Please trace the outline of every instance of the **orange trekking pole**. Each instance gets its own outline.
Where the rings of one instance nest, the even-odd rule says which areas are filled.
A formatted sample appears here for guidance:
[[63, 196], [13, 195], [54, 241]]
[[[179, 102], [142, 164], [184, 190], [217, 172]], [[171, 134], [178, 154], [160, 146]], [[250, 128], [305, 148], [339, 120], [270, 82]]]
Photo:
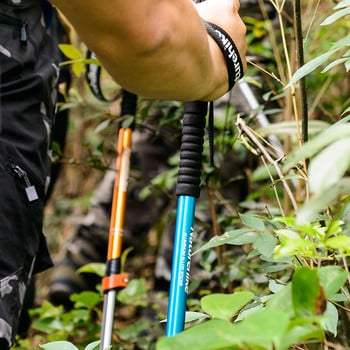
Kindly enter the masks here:
[[[102, 280], [102, 289], [104, 293], [104, 300], [100, 350], [105, 350], [111, 345], [114, 317], [116, 294], [117, 289], [126, 287], [128, 282], [128, 276], [121, 273], [121, 263], [122, 241], [124, 226], [128, 180], [129, 176], [132, 139], [132, 133], [134, 126], [134, 122], [128, 128], [120, 127], [118, 135], [115, 183], [114, 184], [111, 214], [110, 221], [110, 226], [105, 276]], [[137, 96], [124, 90], [122, 100], [121, 117], [128, 115], [135, 115]]]

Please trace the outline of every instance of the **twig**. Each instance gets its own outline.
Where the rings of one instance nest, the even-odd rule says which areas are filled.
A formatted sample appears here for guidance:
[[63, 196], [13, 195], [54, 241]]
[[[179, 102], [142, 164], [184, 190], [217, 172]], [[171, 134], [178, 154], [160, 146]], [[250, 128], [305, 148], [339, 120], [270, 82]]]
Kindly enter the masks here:
[[278, 161], [274, 160], [266, 150], [261, 144], [254, 134], [250, 129], [245, 123], [243, 119], [239, 118], [238, 119], [236, 123], [237, 126], [241, 132], [245, 133], [257, 148], [259, 150], [260, 154], [264, 156], [269, 163], [274, 167], [278, 176], [281, 181], [284, 188], [288, 196], [289, 197], [295, 213], [297, 213], [298, 209], [296, 201], [289, 186], [282, 173], [278, 165]]

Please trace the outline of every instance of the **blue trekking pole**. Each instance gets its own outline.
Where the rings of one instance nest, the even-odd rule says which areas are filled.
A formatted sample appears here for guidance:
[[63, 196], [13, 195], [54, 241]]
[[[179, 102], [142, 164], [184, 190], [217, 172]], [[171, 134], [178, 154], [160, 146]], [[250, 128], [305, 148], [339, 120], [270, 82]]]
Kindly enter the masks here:
[[207, 103], [198, 101], [184, 104], [184, 112], [182, 137], [180, 153], [180, 164], [176, 190], [176, 195], [178, 196], [176, 226], [175, 231], [172, 270], [172, 274], [169, 297], [166, 336], [172, 336], [182, 331], [184, 327], [190, 270], [192, 241], [195, 208], [196, 200], [199, 196], [200, 192], [200, 182], [202, 161], [202, 156], [204, 137], [205, 117], [207, 113]]
[[[171, 279], [169, 295], [166, 336], [173, 336], [180, 332], [184, 329], [186, 310], [186, 305], [190, 275], [191, 255], [194, 218], [196, 200], [199, 196], [200, 192], [201, 163], [204, 138], [205, 117], [208, 109], [208, 102], [197, 101], [184, 104], [184, 110], [182, 138], [180, 153], [180, 164], [176, 192], [178, 197], [176, 222], [173, 253]], [[212, 23], [204, 21], [204, 25], [208, 33], [216, 42], [223, 54], [227, 66], [229, 91], [243, 76], [243, 65], [237, 49], [231, 37], [220, 27]], [[211, 121], [213, 118], [213, 105], [211, 102], [209, 115]]]

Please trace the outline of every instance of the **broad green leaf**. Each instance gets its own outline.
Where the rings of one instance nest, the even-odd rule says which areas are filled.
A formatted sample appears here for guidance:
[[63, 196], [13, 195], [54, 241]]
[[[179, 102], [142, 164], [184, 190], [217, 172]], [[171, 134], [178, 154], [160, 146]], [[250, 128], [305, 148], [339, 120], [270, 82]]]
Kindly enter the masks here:
[[338, 11], [337, 11], [333, 14], [325, 19], [321, 24], [321, 26], [325, 26], [333, 23], [342, 17], [343, 17], [350, 14], [350, 7], [348, 8], [344, 8]]
[[277, 239], [271, 235], [269, 234], [260, 234], [254, 243], [254, 247], [263, 255], [268, 256], [268, 257], [273, 255], [274, 249], [277, 243]]
[[84, 265], [78, 269], [78, 273], [92, 273], [96, 274], [101, 277], [103, 277], [105, 274], [105, 264], [103, 263], [90, 263], [85, 265]]
[[327, 307], [325, 312], [322, 316], [320, 320], [320, 322], [323, 326], [324, 329], [332, 333], [335, 337], [337, 336], [338, 320], [338, 311], [336, 307], [331, 303], [327, 301]]
[[237, 350], [241, 349], [241, 343], [239, 335], [233, 330], [235, 329], [234, 325], [229, 322], [221, 320], [211, 320], [190, 328], [174, 336], [160, 338], [156, 347], [157, 350], [177, 350], [181, 349], [210, 350], [222, 350], [224, 349]]
[[338, 49], [333, 49], [313, 59], [298, 69], [293, 75], [290, 81], [285, 87], [285, 90], [289, 88], [298, 81], [310, 73], [314, 71], [320, 66], [326, 62], [334, 53], [338, 51]]
[[345, 138], [334, 142], [318, 154], [315, 158], [311, 160], [309, 168], [309, 184], [311, 193], [317, 193], [331, 187], [338, 182], [348, 169], [350, 165], [350, 138]]
[[339, 251], [339, 254], [350, 254], [350, 237], [349, 237], [345, 235], [338, 235], [340, 236], [332, 237], [326, 240], [325, 245], [328, 248]]
[[317, 322], [313, 322], [313, 319], [307, 318], [293, 318], [290, 322], [288, 331], [284, 339], [285, 343], [291, 345], [295, 344], [312, 339], [315, 340], [315, 339], [322, 340], [324, 337], [324, 330]]
[[269, 309], [279, 310], [284, 312], [290, 318], [294, 317], [295, 313], [292, 304], [292, 292], [291, 283], [289, 283], [283, 288], [272, 296], [268, 301], [266, 304], [266, 308]]
[[288, 256], [301, 255], [305, 257], [313, 257], [315, 254], [315, 248], [314, 243], [309, 240], [305, 239], [302, 235], [300, 235], [294, 231], [289, 229], [285, 229], [281, 230], [275, 230], [276, 233], [280, 239], [280, 244], [276, 246], [274, 252], [276, 258], [284, 257]]
[[324, 289], [325, 294], [328, 298], [337, 293], [346, 281], [348, 276], [346, 271], [342, 267], [338, 266], [325, 266], [318, 271], [318, 275], [321, 283]]
[[99, 303], [101, 299], [100, 295], [96, 292], [90, 291], [82, 291], [84, 292], [73, 294], [70, 296], [71, 300], [75, 303], [75, 307], [78, 308], [85, 307], [83, 308], [91, 309]]
[[257, 232], [263, 232], [265, 229], [265, 225], [263, 220], [257, 216], [253, 215], [245, 214], [239, 214], [242, 221], [245, 225]]
[[145, 280], [143, 278], [139, 279], [135, 279], [131, 280], [127, 286], [118, 292], [117, 297], [118, 301], [124, 304], [129, 305], [133, 305], [146, 306], [147, 304], [146, 300], [147, 294], [147, 289]]
[[99, 346], [101, 342], [100, 340], [96, 341], [95, 341], [91, 343], [86, 346], [85, 350], [98, 350], [99, 348]]
[[236, 324], [236, 328], [235, 331], [239, 334], [242, 341], [250, 349], [260, 349], [273, 350], [271, 349], [287, 350], [289, 344], [284, 344], [284, 338], [288, 327], [289, 319], [288, 314], [281, 310], [269, 309], [264, 309], [255, 312], [249, 315], [242, 321]]
[[303, 267], [296, 270], [292, 280], [292, 300], [294, 309], [297, 317], [311, 317], [316, 315], [316, 306], [318, 302], [318, 298], [322, 298], [323, 296], [320, 285], [318, 277], [318, 273], [317, 269], [312, 269], [305, 267]]
[[78, 348], [71, 343], [66, 341], [54, 341], [56, 342], [47, 343], [39, 346], [42, 348], [46, 350], [79, 350]]
[[234, 245], [240, 245], [252, 243], [256, 240], [257, 235], [249, 230], [247, 229], [238, 229], [236, 230], [229, 231], [221, 235], [216, 236], [211, 239], [199, 249], [193, 253], [193, 255], [203, 251], [227, 244]]
[[253, 292], [245, 291], [239, 291], [232, 294], [211, 294], [206, 296], [201, 299], [201, 306], [203, 310], [213, 318], [225, 320], [230, 321], [236, 313], [246, 305], [254, 296]]
[[34, 329], [49, 334], [53, 333], [56, 331], [61, 330], [65, 327], [64, 326], [62, 322], [54, 318], [49, 317], [51, 318], [39, 318], [34, 320], [31, 326]]

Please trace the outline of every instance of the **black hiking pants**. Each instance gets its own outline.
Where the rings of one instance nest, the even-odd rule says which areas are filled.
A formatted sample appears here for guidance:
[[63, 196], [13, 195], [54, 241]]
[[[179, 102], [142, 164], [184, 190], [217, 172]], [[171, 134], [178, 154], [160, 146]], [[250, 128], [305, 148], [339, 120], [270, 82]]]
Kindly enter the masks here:
[[56, 45], [48, 34], [39, 0], [0, 0], [0, 343], [13, 344], [18, 324], [18, 319], [22, 306], [26, 288], [32, 274], [47, 268], [51, 263], [42, 230], [43, 203], [48, 180], [50, 161], [49, 152], [50, 134], [55, 108], [58, 71], [58, 50]]

